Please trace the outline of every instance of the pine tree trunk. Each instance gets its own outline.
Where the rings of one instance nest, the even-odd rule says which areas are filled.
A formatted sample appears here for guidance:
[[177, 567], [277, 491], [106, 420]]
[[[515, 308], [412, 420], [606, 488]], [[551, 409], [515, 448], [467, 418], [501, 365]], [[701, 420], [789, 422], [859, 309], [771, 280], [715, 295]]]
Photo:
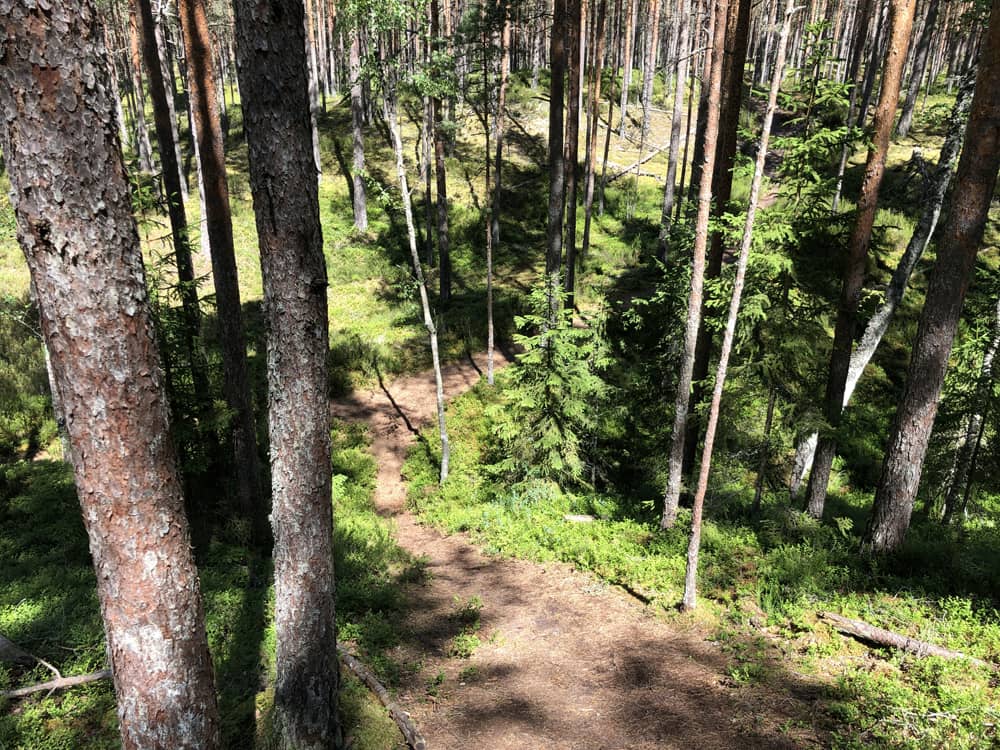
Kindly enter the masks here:
[[136, 99], [136, 113], [135, 120], [137, 148], [140, 170], [148, 174], [153, 172], [153, 165], [152, 148], [149, 138], [144, 112], [145, 100], [141, 74], [141, 63], [139, 19], [139, 14], [134, 4], [129, 10], [129, 32], [132, 81]]
[[420, 261], [404, 158], [403, 144], [401, 138], [394, 90], [387, 90], [384, 94], [384, 105], [392, 139], [403, 206], [412, 261], [420, 295], [424, 323], [429, 335], [433, 367], [435, 377], [438, 424], [442, 450], [439, 478], [441, 484], [448, 478], [450, 459], [450, 445], [446, 426], [445, 411], [445, 401], [436, 327], [429, 301], [425, 280]]
[[278, 747], [282, 750], [325, 750], [343, 743], [337, 710], [338, 672], [333, 572], [328, 351], [327, 278], [319, 217], [318, 180], [314, 158], [303, 11], [301, 0], [276, 0], [265, 6], [253, 0], [238, 0], [235, 5], [235, 24], [245, 128], [249, 153], [250, 179], [260, 251], [268, 341], [267, 362], [274, 546], [276, 673], [274, 716]]
[[[855, 118], [863, 80], [860, 75], [860, 65], [869, 31], [875, 0], [861, 0], [856, 12], [855, 39], [850, 54], [847, 71], [847, 77], [851, 85], [846, 125], [852, 127], [855, 123]], [[847, 163], [854, 140], [850, 131], [848, 131], [842, 144], [832, 208], [833, 213], [838, 211], [842, 193], [843, 181]], [[869, 67], [877, 67], [877, 61], [873, 58], [869, 63]]]
[[[869, 151], [858, 203], [857, 219], [848, 244], [847, 260], [839, 302], [824, 404], [825, 417], [831, 431], [840, 425], [858, 307], [864, 280], [865, 265], [878, 203], [879, 190], [885, 170], [885, 163], [897, 105], [907, 46], [913, 22], [915, 0], [891, 0], [887, 51], [880, 97], [875, 116], [873, 144]], [[815, 518], [822, 516], [828, 482], [837, 445], [835, 434], [830, 433], [820, 438], [807, 490], [807, 512]]]
[[[718, 362], [701, 460], [698, 483], [694, 501], [682, 609], [689, 610], [696, 607], [697, 575], [702, 516], [710, 471], [715, 437], [719, 418], [729, 359], [733, 344], [752, 239], [770, 133], [785, 65], [785, 53], [796, 0], [787, 0], [774, 71], [749, 195], [749, 206], [743, 232], [732, 294]], [[769, 421], [773, 410], [773, 399], [769, 411]]]
[[953, 201], [938, 243], [938, 250], [916, 336], [901, 402], [892, 427], [871, 516], [862, 541], [862, 548], [875, 554], [896, 550], [905, 538], [951, 350], [965, 296], [982, 239], [1000, 167], [1000, 99], [995, 95], [1000, 88], [1000, 0], [994, 0], [977, 78], [976, 87], [953, 193], [959, 199]]
[[10, 2], [0, 18], [0, 44], [6, 52], [0, 70], [0, 138], [10, 179], [18, 233], [38, 298], [42, 328], [75, 457], [75, 478], [97, 580], [97, 590], [115, 688], [119, 729], [124, 750], [170, 750], [183, 747], [218, 748], [219, 722], [197, 572], [192, 555], [177, 462], [169, 432], [169, 417], [139, 241], [131, 211], [131, 198], [118, 141], [113, 102], [98, 12], [88, 0], [68, 0], [42, 9], [34, 2]]
[[[845, 409], [850, 401], [857, 383], [874, 355], [900, 304], [911, 275], [935, 231], [954, 172], [962, 145], [974, 81], [970, 76], [961, 88], [950, 116], [949, 127], [933, 173], [925, 177], [920, 204], [923, 208], [915, 230], [891, 277], [884, 301], [869, 320], [861, 339], [851, 355], [843, 401]], [[793, 499], [797, 498], [802, 484], [812, 467], [819, 436], [814, 430], [797, 444], [789, 493]]]
[[653, 83], [656, 70], [656, 56], [659, 38], [659, 30], [660, 0], [650, 0], [648, 11], [648, 40], [645, 52], [645, 59], [643, 67], [643, 82], [641, 95], [642, 119], [639, 156], [641, 160], [643, 149], [649, 138]]
[[[585, 258], [589, 250], [593, 203], [596, 175], [596, 155], [600, 116], [600, 100], [605, 47], [604, 25], [606, 20], [607, 0], [600, 0], [595, 21], [595, 48], [591, 64], [588, 100], [588, 121], [590, 126], [587, 141], [584, 205], [584, 229], [581, 250], [581, 260]], [[574, 300], [568, 300], [568, 306], [572, 307]], [[566, 285], [572, 290], [572, 284]], [[610, 119], [608, 127], [610, 131]]]
[[[450, 250], [446, 165], [445, 161], [446, 141], [443, 125], [444, 115], [442, 99], [433, 98], [431, 104], [433, 111], [433, 131], [436, 189], [436, 230], [439, 266], [439, 293], [441, 305], [446, 305], [451, 301], [452, 272]], [[440, 46], [439, 27], [439, 13], [438, 0], [431, 0], [430, 5], [432, 46], [436, 49]]]
[[549, 115], [549, 187], [546, 244], [546, 280], [549, 290], [548, 297], [551, 320], [554, 325], [559, 311], [559, 292], [561, 288], [562, 241], [566, 171], [564, 155], [563, 121], [565, 90], [566, 56], [566, 0], [554, 0], [554, 12], [550, 45], [550, 67], [551, 73]]
[[510, 68], [511, 25], [509, 0], [503, 0], [501, 5], [503, 16], [503, 28], [501, 40], [501, 52], [500, 77], [497, 98], [497, 109], [494, 122], [495, 132], [495, 143], [494, 182], [491, 195], [490, 224], [488, 231], [487, 278], [487, 383], [494, 385], [494, 344], [493, 273], [493, 259], [494, 253], [500, 242], [500, 225], [502, 172], [506, 97]]
[[684, 92], [687, 82], [689, 57], [691, 46], [691, 33], [688, 26], [688, 21], [692, 11], [691, 0], [681, 0], [678, 23], [678, 40], [677, 51], [678, 57], [675, 67], [675, 81], [672, 113], [668, 162], [661, 213], [659, 239], [659, 254], [661, 261], [666, 262], [671, 219], [674, 207], [677, 166], [680, 149], [680, 137], [683, 123]]
[[930, 4], [925, 21], [924, 27], [917, 45], [913, 65], [910, 81], [899, 122], [897, 126], [897, 135], [902, 138], [907, 136], [911, 127], [916, 103], [927, 64], [929, 51], [939, 8], [940, 0], [930, 0]]
[[627, 0], [627, 9], [625, 17], [624, 48], [622, 63], [623, 67], [623, 72], [620, 108], [619, 138], [624, 138], [626, 134], [626, 127], [629, 93], [633, 70], [632, 66], [634, 54], [633, 49], [635, 38], [639, 0]]
[[168, 95], [163, 76], [162, 55], [159, 50], [158, 39], [162, 39], [150, 5], [150, 0], [136, 0], [141, 20], [144, 60], [148, 78], [161, 161], [162, 175], [167, 201], [175, 259], [177, 265], [181, 300], [184, 316], [183, 336], [189, 359], [194, 383], [196, 407], [203, 417], [208, 413], [209, 383], [203, 356], [197, 342], [200, 331], [201, 318], [188, 234], [188, 227], [185, 208], [186, 190], [179, 162], [179, 151], [175, 140], [176, 124], [173, 115], [172, 98]]
[[708, 229], [712, 199], [712, 178], [719, 132], [722, 76], [722, 56], [725, 39], [724, 27], [730, 0], [715, 0], [716, 28], [718, 32], [712, 42], [714, 61], [707, 90], [704, 162], [699, 189], [692, 269], [685, 330], [684, 346], [677, 389], [671, 447], [668, 468], [668, 482], [665, 493], [661, 525], [663, 529], [671, 527], [676, 519], [680, 492], [681, 470], [696, 342], [700, 321], [703, 295], [705, 256], [708, 243]]
[[[730, 4], [725, 33], [726, 39], [723, 60], [723, 83], [720, 122], [720, 141], [718, 145], [712, 187], [714, 203], [712, 216], [719, 220], [726, 212], [731, 198], [744, 73], [748, 46], [750, 11], [750, 0], [738, 0]], [[693, 374], [692, 404], [701, 403], [703, 384], [707, 381], [712, 348], [712, 333], [704, 321], [713, 312], [703, 303]], [[721, 272], [724, 251], [722, 233], [716, 232], [712, 234], [705, 274], [709, 281], [718, 278]], [[698, 419], [688, 421], [683, 467], [684, 476], [690, 475], [696, 461], [699, 432]]]
[[564, 168], [565, 172], [565, 236], [564, 240], [566, 305], [571, 304], [575, 285], [576, 255], [577, 179], [579, 146], [580, 100], [582, 89], [582, 76], [580, 35], [582, 23], [582, 0], [567, 0], [567, 23], [568, 79]]
[[250, 523], [255, 544], [266, 546], [268, 542], [267, 509], [262, 487], [256, 437], [256, 426], [248, 367], [233, 234], [222, 132], [217, 105], [207, 10], [204, 0], [178, 0], [178, 9], [187, 60], [189, 98], [201, 175], [203, 179], [203, 205], [213, 273], [224, 379], [223, 389], [228, 408], [233, 414], [232, 433], [236, 495], [241, 513]]

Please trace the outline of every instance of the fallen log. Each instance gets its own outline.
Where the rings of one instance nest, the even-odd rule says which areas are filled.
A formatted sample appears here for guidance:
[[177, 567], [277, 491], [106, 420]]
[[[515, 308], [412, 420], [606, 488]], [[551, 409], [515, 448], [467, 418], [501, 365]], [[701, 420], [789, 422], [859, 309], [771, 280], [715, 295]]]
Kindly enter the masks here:
[[639, 166], [649, 161], [663, 151], [669, 148], [669, 144], [662, 147], [658, 147], [637, 161], [615, 173], [608, 177], [604, 184], [608, 184], [626, 175], [634, 170]]
[[368, 688], [374, 692], [396, 723], [412, 750], [426, 750], [427, 746], [426, 741], [417, 729], [409, 714], [405, 711], [393, 700], [388, 691], [368, 669], [354, 656], [343, 647], [338, 645], [337, 649], [344, 663]]
[[35, 693], [65, 688], [109, 678], [111, 677], [111, 671], [106, 669], [101, 671], [87, 674], [58, 678], [50, 681], [0, 693], [4, 698], [19, 698]]
[[836, 630], [868, 643], [907, 651], [921, 657], [932, 656], [950, 660], [965, 659], [978, 666], [996, 669], [997, 665], [992, 664], [960, 652], [952, 650], [871, 625], [863, 621], [851, 619], [831, 612], [820, 612], [818, 617], [831, 623]]

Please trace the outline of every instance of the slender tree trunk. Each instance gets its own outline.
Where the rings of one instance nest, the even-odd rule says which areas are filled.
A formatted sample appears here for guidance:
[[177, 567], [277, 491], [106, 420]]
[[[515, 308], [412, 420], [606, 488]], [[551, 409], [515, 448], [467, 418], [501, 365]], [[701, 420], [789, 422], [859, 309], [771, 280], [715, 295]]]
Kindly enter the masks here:
[[703, 57], [702, 68], [699, 85], [699, 99], [696, 122], [696, 129], [692, 156], [689, 200], [695, 199], [696, 185], [701, 186], [701, 169], [704, 162], [705, 138], [705, 128], [707, 120], [708, 97], [709, 87], [708, 83], [712, 69], [716, 32], [725, 35], [724, 26], [717, 26], [716, 21], [717, 16], [713, 9], [711, 2], [706, 2], [708, 25], [706, 48]]
[[626, 22], [624, 35], [623, 70], [620, 110], [619, 138], [624, 138], [626, 134], [629, 93], [633, 70], [632, 66], [634, 54], [633, 47], [635, 39], [638, 8], [639, 0], [627, 0], [627, 9], [625, 17]]
[[131, 197], [120, 150], [98, 11], [89, 0], [67, 0], [42, 9], [36, 2], [8, 2], [0, 19], [0, 45], [5, 51], [0, 71], [0, 141], [10, 178], [18, 235], [38, 298], [42, 331], [49, 352], [73, 450], [75, 479], [97, 580], [97, 590], [115, 688], [119, 729], [124, 750], [164, 750], [219, 747], [219, 722], [197, 572], [194, 563], [175, 452], [169, 434], [168, 407], [147, 292], [140, 244], [131, 211]]
[[353, 151], [353, 161], [352, 170], [354, 227], [359, 231], [366, 232], [368, 227], [365, 175], [365, 155], [363, 133], [363, 114], [360, 45], [360, 31], [354, 28], [351, 32], [351, 40], [349, 64]]
[[[719, 220], [726, 212], [731, 198], [744, 73], [748, 46], [750, 11], [750, 0], [738, 0], [731, 3], [725, 29], [725, 51], [723, 57], [723, 83], [721, 109], [720, 133], [712, 187], [714, 203], [712, 216]], [[707, 381], [713, 341], [711, 331], [704, 321], [713, 313], [703, 302], [703, 306], [694, 362], [692, 403], [701, 403], [703, 384]], [[717, 279], [721, 273], [724, 249], [722, 233], [715, 231], [712, 235], [705, 274], [708, 280]], [[696, 461], [699, 430], [698, 420], [690, 420], [686, 437], [683, 470], [685, 475], [690, 475]]]
[[267, 510], [261, 482], [252, 394], [246, 356], [246, 341], [244, 332], [222, 135], [216, 97], [207, 11], [204, 0], [178, 0], [178, 9], [187, 60], [189, 99], [203, 185], [203, 204], [213, 272], [224, 378], [223, 389], [228, 407], [234, 416], [232, 430], [234, 456], [235, 484], [239, 508], [246, 519], [250, 521], [255, 542], [259, 545], [268, 544]]
[[715, 0], [716, 28], [720, 31], [713, 40], [713, 62], [709, 81], [706, 114], [704, 161], [699, 190], [692, 269], [683, 352], [677, 389], [671, 447], [668, 469], [668, 483], [665, 492], [661, 528], [670, 528], [676, 519], [680, 491], [682, 462], [692, 376], [694, 364], [694, 353], [700, 320], [703, 294], [705, 255], [708, 243], [708, 228], [712, 198], [712, 180], [719, 130], [722, 75], [722, 55], [725, 35], [723, 31], [730, 0]]
[[892, 427], [871, 516], [862, 541], [862, 548], [868, 552], [883, 553], [897, 549], [905, 538], [953, 341], [977, 254], [981, 243], [1000, 166], [1000, 99], [995, 95], [1000, 88], [1000, 0], [994, 0], [977, 78], [976, 89], [965, 137], [966, 144], [959, 162], [953, 194], [960, 198], [953, 201], [938, 244], [938, 251], [916, 337], [901, 402]]
[[660, 0], [650, 0], [647, 19], [648, 23], [649, 35], [645, 53], [645, 59], [643, 67], [643, 81], [641, 97], [641, 103], [643, 114], [643, 119], [640, 134], [640, 148], [639, 156], [641, 160], [643, 147], [648, 140], [649, 133], [652, 102], [653, 82], [656, 70], [656, 57], [659, 39], [659, 30]]
[[776, 402], [777, 388], [770, 386], [763, 438], [760, 448], [757, 476], [755, 480], [755, 490], [752, 505], [752, 513], [756, 514], [760, 512], [765, 479], [765, 474], [771, 451], [771, 437], [774, 413]]
[[[702, 517], [710, 470], [716, 432], [729, 359], [734, 339], [752, 239], [771, 127], [784, 70], [787, 42], [796, 0], [787, 0], [774, 71], [750, 191], [748, 212], [744, 226], [733, 289], [716, 374], [702, 454], [698, 483], [693, 506], [692, 527], [687, 556], [687, 564], [682, 608], [687, 611], [696, 607], [697, 573]], [[773, 400], [769, 412], [769, 420], [773, 409]]]
[[[857, 219], [849, 241], [847, 259], [838, 308], [830, 366], [824, 402], [825, 417], [831, 431], [836, 430], [840, 424], [857, 314], [864, 278], [865, 267], [894, 118], [897, 107], [903, 65], [914, 16], [915, 0], [890, 0], [889, 39], [881, 92], [875, 115], [873, 144], [869, 151], [858, 203]], [[820, 438], [807, 490], [807, 512], [815, 518], [822, 517], [827, 487], [837, 446], [836, 436], [832, 432]]]
[[549, 120], [549, 189], [546, 244], [546, 282], [549, 288], [549, 304], [551, 319], [554, 325], [559, 309], [559, 291], [561, 287], [562, 241], [566, 172], [563, 136], [563, 120], [565, 89], [566, 57], [566, 0], [554, 0], [554, 11], [550, 47], [550, 68], [551, 72]]
[[998, 299], [993, 319], [993, 335], [983, 355], [983, 362], [979, 372], [979, 380], [972, 403], [972, 412], [969, 416], [969, 425], [958, 451], [955, 473], [944, 502], [943, 524], [950, 523], [953, 516], [959, 505], [959, 493], [963, 495], [962, 509], [968, 501], [969, 488], [972, 483], [972, 472], [986, 422], [986, 413], [990, 399], [990, 393], [993, 387], [993, 363], [1000, 348], [1000, 299]]
[[688, 68], [691, 45], [691, 35], [688, 25], [688, 20], [691, 14], [691, 0], [681, 0], [678, 22], [678, 57], [675, 67], [675, 82], [670, 135], [670, 145], [661, 214], [659, 240], [659, 256], [662, 261], [666, 261], [670, 224], [674, 206], [677, 165], [680, 148], [680, 137], [683, 124], [684, 91], [687, 83]]
[[153, 166], [152, 147], [149, 139], [144, 110], [145, 97], [142, 83], [140, 41], [141, 36], [139, 14], [133, 2], [129, 12], [129, 32], [132, 78], [136, 99], [136, 115], [134, 123], [137, 131], [137, 150], [139, 158], [140, 170], [146, 173], [153, 173]]
[[896, 134], [900, 137], [906, 137], [911, 127], [916, 103], [927, 64], [929, 51], [939, 8], [940, 0], [930, 0], [924, 27], [916, 48], [912, 72]]
[[278, 747], [282, 750], [325, 750], [343, 744], [337, 709], [339, 669], [336, 651], [332, 534], [330, 418], [328, 404], [328, 339], [327, 278], [320, 220], [302, 0], [275, 0], [264, 6], [254, 0], [237, 0], [234, 10], [239, 74], [249, 158], [250, 175], [264, 284], [264, 306], [268, 335], [267, 362], [274, 545], [276, 672], [274, 715]]
[[[432, 131], [433, 135], [436, 187], [436, 230], [439, 266], [439, 292], [441, 304], [446, 305], [450, 302], [452, 281], [450, 249], [446, 166], [445, 162], [446, 140], [443, 125], [444, 120], [443, 101], [438, 98], [432, 98], [431, 105], [434, 114]], [[432, 44], [435, 48], [440, 45], [438, 24], [439, 12], [437, 0], [431, 0]]]
[[491, 198], [490, 221], [487, 260], [487, 380], [490, 385], [494, 385], [494, 321], [493, 298], [493, 255], [500, 242], [500, 224], [502, 173], [504, 138], [504, 123], [506, 104], [506, 96], [510, 67], [511, 25], [509, 0], [503, 0], [501, 5], [503, 16], [503, 28], [501, 40], [501, 51], [500, 76], [497, 100], [497, 110], [494, 121], [495, 141], [494, 183]]
[[[933, 173], [925, 177], [920, 204], [923, 208], [915, 230], [891, 277], [884, 301], [869, 320], [861, 339], [851, 355], [843, 401], [845, 409], [865, 369], [873, 357], [897, 310], [914, 269], [934, 233], [950, 185], [961, 148], [975, 79], [970, 76], [960, 90], [951, 114], [949, 128]], [[811, 469], [820, 434], [815, 431], [802, 438], [796, 447], [790, 490], [792, 499], [798, 498], [802, 483]]]
[[165, 190], [180, 288], [180, 295], [185, 322], [183, 335], [192, 370], [197, 408], [203, 417], [207, 414], [210, 395], [208, 378], [202, 353], [197, 343], [201, 320], [188, 234], [188, 227], [184, 202], [186, 193], [175, 140], [176, 124], [172, 115], [172, 101], [165, 86], [163, 77], [162, 56], [158, 50], [157, 30], [149, 0], [137, 0], [143, 39], [143, 50], [153, 108]]
[[[179, 191], [182, 202], [186, 203], [189, 199], [189, 188], [185, 171], [184, 173], [176, 109], [176, 82], [170, 49], [163, 25], [164, 7], [165, 0], [156, 0], [157, 5], [151, 8], [151, 21], [147, 22], [144, 14], [142, 29], [151, 33], [144, 36], [154, 40], [154, 49], [158, 58], [158, 64], [165, 91], [162, 101], [163, 106], [168, 114], [168, 120], [171, 136], [169, 140], [160, 140], [161, 151], [165, 146], [173, 148], [175, 162], [177, 166]], [[152, 66], [148, 57], [146, 59], [147, 74], [150, 78], [150, 91], [156, 118], [157, 100], [153, 97]], [[140, 0], [140, 4], [150, 5], [153, 0]], [[158, 125], [157, 132], [160, 139]]]
[[[851, 85], [847, 118], [846, 122], [849, 128], [854, 126], [856, 113], [860, 92], [863, 83], [860, 73], [860, 66], [875, 4], [874, 0], [860, 0], [856, 14], [857, 18], [855, 25], [855, 40], [850, 55], [848, 66], [847, 77]], [[841, 148], [841, 152], [832, 207], [833, 213], [838, 211], [842, 193], [843, 180], [850, 151], [855, 141], [849, 129]], [[877, 68], [877, 59], [873, 56], [868, 66]]]
[[450, 448], [445, 417], [445, 399], [438, 346], [437, 332], [430, 305], [423, 273], [420, 262], [404, 159], [404, 155], [394, 91], [389, 90], [384, 93], [384, 104], [392, 138], [408, 236], [411, 258], [418, 283], [425, 326], [429, 334], [436, 389], [438, 424], [442, 450], [439, 480], [443, 485], [449, 474]]
[[304, 30], [307, 55], [308, 87], [312, 133], [313, 155], [315, 167], [317, 174], [322, 174], [322, 168], [318, 128], [318, 120], [320, 108], [320, 99], [318, 87], [318, 72], [313, 5], [313, 0], [304, 0]]
[[582, 91], [582, 79], [581, 52], [582, 0], [567, 0], [567, 23], [568, 79], [565, 148], [565, 236], [564, 240], [566, 305], [572, 304], [575, 285], [576, 255], [577, 180], [578, 168], [580, 111], [580, 99]]
[[[590, 130], [587, 140], [586, 169], [584, 203], [585, 220], [581, 252], [581, 260], [586, 257], [589, 250], [595, 182], [597, 141], [600, 117], [600, 101], [605, 45], [604, 27], [608, 0], [600, 0], [595, 21], [595, 47], [591, 65], [590, 88], [588, 96]], [[571, 291], [574, 285], [568, 282], [567, 286]], [[573, 304], [572, 298], [568, 303], [571, 308]], [[610, 119], [608, 128], [610, 131]]]

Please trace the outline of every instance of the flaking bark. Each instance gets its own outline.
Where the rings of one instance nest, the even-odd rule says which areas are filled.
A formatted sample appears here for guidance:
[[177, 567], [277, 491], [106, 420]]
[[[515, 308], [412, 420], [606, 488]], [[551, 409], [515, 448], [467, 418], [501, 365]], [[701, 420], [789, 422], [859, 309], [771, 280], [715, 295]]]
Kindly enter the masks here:
[[168, 409], [129, 189], [120, 151], [115, 112], [98, 14], [89, 0], [71, 0], [42, 7], [27, 0], [0, 0], [0, 136], [9, 171], [19, 237], [38, 297], [42, 330], [51, 359], [73, 448], [76, 485], [97, 578], [97, 589], [115, 687], [120, 732], [124, 750], [215, 748], [219, 743], [219, 724], [199, 588], [173, 444], [169, 437]]
[[336, 702], [339, 681], [334, 610], [334, 576], [332, 551], [331, 454], [327, 356], [328, 345], [327, 277], [322, 245], [302, 5], [301, 0], [275, 0], [269, 3], [241, 0], [235, 4], [238, 68], [249, 154], [250, 180], [260, 249], [268, 339], [267, 356], [274, 548], [276, 656], [275, 723], [279, 747], [291, 750], [325, 750], [342, 742]]

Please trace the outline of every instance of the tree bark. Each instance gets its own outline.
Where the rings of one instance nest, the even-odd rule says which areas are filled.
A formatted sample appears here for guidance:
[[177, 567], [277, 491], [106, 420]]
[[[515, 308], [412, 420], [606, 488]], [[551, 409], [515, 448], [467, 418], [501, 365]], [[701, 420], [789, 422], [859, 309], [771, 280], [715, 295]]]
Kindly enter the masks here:
[[185, 206], [186, 192], [174, 136], [175, 128], [172, 103], [164, 82], [163, 69], [156, 30], [157, 26], [149, 0], [136, 0], [141, 20], [144, 59], [152, 102], [162, 170], [162, 177], [166, 195], [184, 319], [183, 337], [189, 358], [194, 383], [196, 408], [203, 417], [208, 410], [209, 386], [203, 357], [197, 342], [200, 330], [201, 318], [190, 247]]
[[966, 496], [966, 489], [970, 485], [975, 453], [978, 449], [985, 423], [986, 404], [988, 404], [989, 392], [992, 386], [993, 364], [1000, 342], [1000, 304], [998, 304], [994, 325], [993, 336], [983, 356], [979, 379], [973, 400], [973, 412], [969, 415], [966, 430], [956, 452], [954, 472], [945, 498], [941, 522], [946, 525], [950, 522], [959, 505], [959, 496]]
[[18, 235], [38, 298], [41, 326], [60, 394], [75, 458], [74, 474], [96, 574], [97, 589], [115, 687], [120, 732], [124, 750], [218, 747], [219, 723], [199, 587], [169, 423], [168, 410], [137, 232], [131, 212], [131, 195], [121, 155], [98, 12], [88, 0], [67, 0], [44, 9], [24, 0], [6, 3], [0, 19], [0, 48], [5, 50], [0, 72], [0, 137], [9, 174]]
[[967, 660], [978, 666], [995, 668], [995, 666], [957, 651], [952, 650], [877, 627], [863, 621], [849, 618], [831, 612], [821, 612], [818, 617], [830, 622], [837, 631], [855, 637], [862, 641], [880, 646], [894, 648], [916, 654], [920, 657], [932, 656], [948, 660]]
[[145, 117], [145, 96], [142, 82], [141, 69], [140, 35], [138, 12], [134, 4], [129, 9], [129, 33], [132, 82], [136, 100], [135, 125], [137, 133], [136, 138], [140, 169], [144, 173], [152, 173], [153, 167], [152, 147], [149, 138]]
[[575, 284], [576, 251], [577, 183], [579, 145], [580, 99], [582, 92], [581, 37], [582, 15], [582, 0], [566, 0], [568, 25], [566, 29], [568, 60], [568, 80], [564, 168], [565, 174], [565, 231], [564, 244], [566, 305], [572, 304]]
[[186, 54], [190, 105], [204, 192], [203, 203], [213, 272], [224, 380], [223, 389], [228, 407], [234, 414], [232, 432], [236, 493], [240, 511], [250, 523], [255, 544], [266, 547], [268, 543], [267, 510], [261, 482], [252, 394], [246, 358], [246, 344], [240, 298], [223, 142], [216, 96], [207, 11], [204, 0], [178, 0], [178, 9]]
[[546, 264], [545, 271], [551, 322], [555, 324], [559, 309], [559, 292], [561, 288], [560, 272], [562, 261], [562, 240], [565, 188], [565, 171], [563, 121], [565, 90], [566, 54], [565, 40], [566, 34], [566, 0], [554, 0], [554, 12], [550, 44], [550, 68], [551, 72], [549, 114], [549, 187], [546, 242]]
[[[733, 345], [753, 233], [770, 133], [785, 65], [785, 53], [796, 0], [787, 0], [774, 71], [749, 195], [749, 206], [744, 226], [733, 289], [720, 354], [710, 408], [692, 517], [692, 529], [689, 543], [682, 609], [689, 610], [696, 607], [697, 575], [702, 516], [710, 471], [715, 437], [719, 418], [729, 359]], [[770, 409], [773, 413], [773, 400]]]
[[250, 179], [260, 249], [268, 343], [267, 362], [274, 546], [276, 669], [274, 721], [279, 748], [321, 750], [343, 744], [337, 710], [338, 670], [334, 608], [328, 358], [327, 278], [319, 217], [318, 178], [314, 161], [303, 11], [301, 0], [274, 0], [269, 4], [240, 0], [234, 5], [238, 66], [249, 155]]
[[713, 60], [707, 98], [704, 161], [699, 190], [692, 268], [683, 352], [675, 402], [675, 412], [668, 468], [668, 482], [665, 493], [661, 525], [663, 529], [671, 527], [676, 519], [680, 490], [682, 462], [696, 341], [700, 322], [703, 294], [705, 254], [708, 243], [708, 228], [712, 199], [712, 178], [719, 130], [722, 75], [722, 58], [725, 20], [731, 0], [715, 0], [716, 29], [720, 30], [713, 41]]
[[897, 135], [902, 138], [907, 136], [911, 127], [916, 103], [926, 68], [932, 39], [937, 18], [940, 0], [930, 0], [930, 3], [922, 32], [917, 45], [909, 85], [897, 129]]
[[352, 179], [353, 183], [353, 205], [354, 227], [359, 231], [365, 232], [368, 228], [366, 190], [364, 178], [365, 174], [365, 156], [362, 126], [364, 118], [363, 114], [360, 49], [360, 31], [356, 28], [351, 31], [351, 40], [349, 64], [353, 151]]
[[[914, 14], [915, 0], [891, 0], [889, 7], [889, 38], [881, 91], [875, 115], [873, 144], [868, 153], [867, 163], [859, 197], [857, 219], [848, 244], [847, 259], [839, 303], [824, 404], [825, 417], [830, 430], [836, 430], [840, 423], [857, 315], [864, 278], [865, 267], [894, 118], [897, 107], [901, 80]], [[836, 436], [831, 432], [820, 439], [807, 490], [807, 512], [815, 518], [822, 516], [828, 482], [837, 445]]]
[[[586, 169], [584, 201], [584, 229], [581, 248], [581, 260], [586, 257], [589, 250], [593, 203], [596, 177], [596, 158], [600, 116], [600, 101], [604, 63], [605, 43], [604, 29], [607, 9], [607, 0], [600, 0], [595, 21], [595, 47], [591, 65], [588, 100], [590, 130], [587, 140]], [[608, 130], [610, 130], [610, 114], [609, 112]], [[568, 304], [572, 306], [574, 301], [570, 300]], [[573, 284], [566, 285], [572, 290]]]
[[675, 66], [675, 82], [671, 121], [668, 162], [661, 213], [659, 237], [659, 254], [661, 261], [666, 262], [671, 219], [673, 212], [675, 196], [675, 184], [677, 173], [677, 165], [680, 148], [680, 137], [683, 124], [684, 92], [687, 82], [691, 42], [691, 34], [687, 23], [692, 11], [691, 0], [681, 0], [678, 22], [678, 39], [677, 60]]
[[[451, 301], [452, 269], [450, 249], [446, 166], [445, 162], [446, 140], [443, 125], [444, 119], [443, 104], [441, 98], [433, 98], [431, 104], [433, 111], [433, 131], [436, 189], [436, 231], [438, 247], [439, 273], [439, 293], [441, 305], [446, 305]], [[438, 0], [431, 0], [430, 5], [432, 46], [436, 49], [440, 46], [439, 29], [439, 15]]]
[[[950, 185], [961, 148], [975, 79], [970, 77], [960, 90], [951, 114], [949, 127], [933, 173], [926, 176], [922, 188], [921, 204], [923, 209], [913, 234], [891, 277], [883, 303], [869, 320], [861, 339], [851, 354], [842, 407], [846, 408], [865, 369], [873, 357], [901, 302], [911, 275], [934, 233]], [[814, 431], [801, 440], [796, 448], [790, 492], [792, 499], [798, 497], [801, 485], [811, 468], [820, 433]]]
[[624, 49], [622, 62], [623, 70], [620, 110], [619, 138], [624, 138], [626, 134], [626, 125], [629, 95], [633, 70], [632, 65], [634, 55], [633, 51], [639, 0], [627, 0], [627, 8], [625, 16]]
[[502, 173], [506, 96], [510, 67], [511, 25], [509, 0], [502, 0], [503, 28], [501, 39], [501, 53], [500, 76], [497, 99], [497, 110], [494, 122], [495, 132], [495, 149], [494, 180], [491, 199], [489, 235], [487, 262], [487, 383], [494, 385], [494, 343], [493, 274], [493, 255], [500, 242], [500, 224]]
[[891, 432], [871, 516], [862, 541], [862, 549], [873, 553], [884, 553], [897, 549], [905, 538], [951, 350], [963, 303], [983, 234], [1000, 167], [1000, 99], [995, 94], [1000, 88], [1000, 0], [994, 0], [979, 69], [963, 150], [956, 175], [953, 201], [938, 244], [938, 251], [916, 337], [902, 397]]
[[[712, 185], [713, 201], [713, 217], [720, 219], [727, 211], [732, 192], [733, 174], [737, 145], [737, 137], [742, 96], [743, 80], [748, 48], [750, 9], [750, 0], [739, 0], [731, 3], [725, 27], [725, 51], [723, 55], [723, 74], [720, 133]], [[712, 333], [704, 321], [712, 313], [703, 300], [703, 306], [694, 362], [692, 402], [698, 404], [702, 399], [702, 388], [708, 377], [712, 348]], [[704, 275], [710, 280], [718, 278], [721, 273], [724, 249], [722, 233], [713, 232]], [[690, 475], [696, 461], [699, 430], [698, 420], [690, 420], [688, 424], [683, 465], [684, 475]]]

